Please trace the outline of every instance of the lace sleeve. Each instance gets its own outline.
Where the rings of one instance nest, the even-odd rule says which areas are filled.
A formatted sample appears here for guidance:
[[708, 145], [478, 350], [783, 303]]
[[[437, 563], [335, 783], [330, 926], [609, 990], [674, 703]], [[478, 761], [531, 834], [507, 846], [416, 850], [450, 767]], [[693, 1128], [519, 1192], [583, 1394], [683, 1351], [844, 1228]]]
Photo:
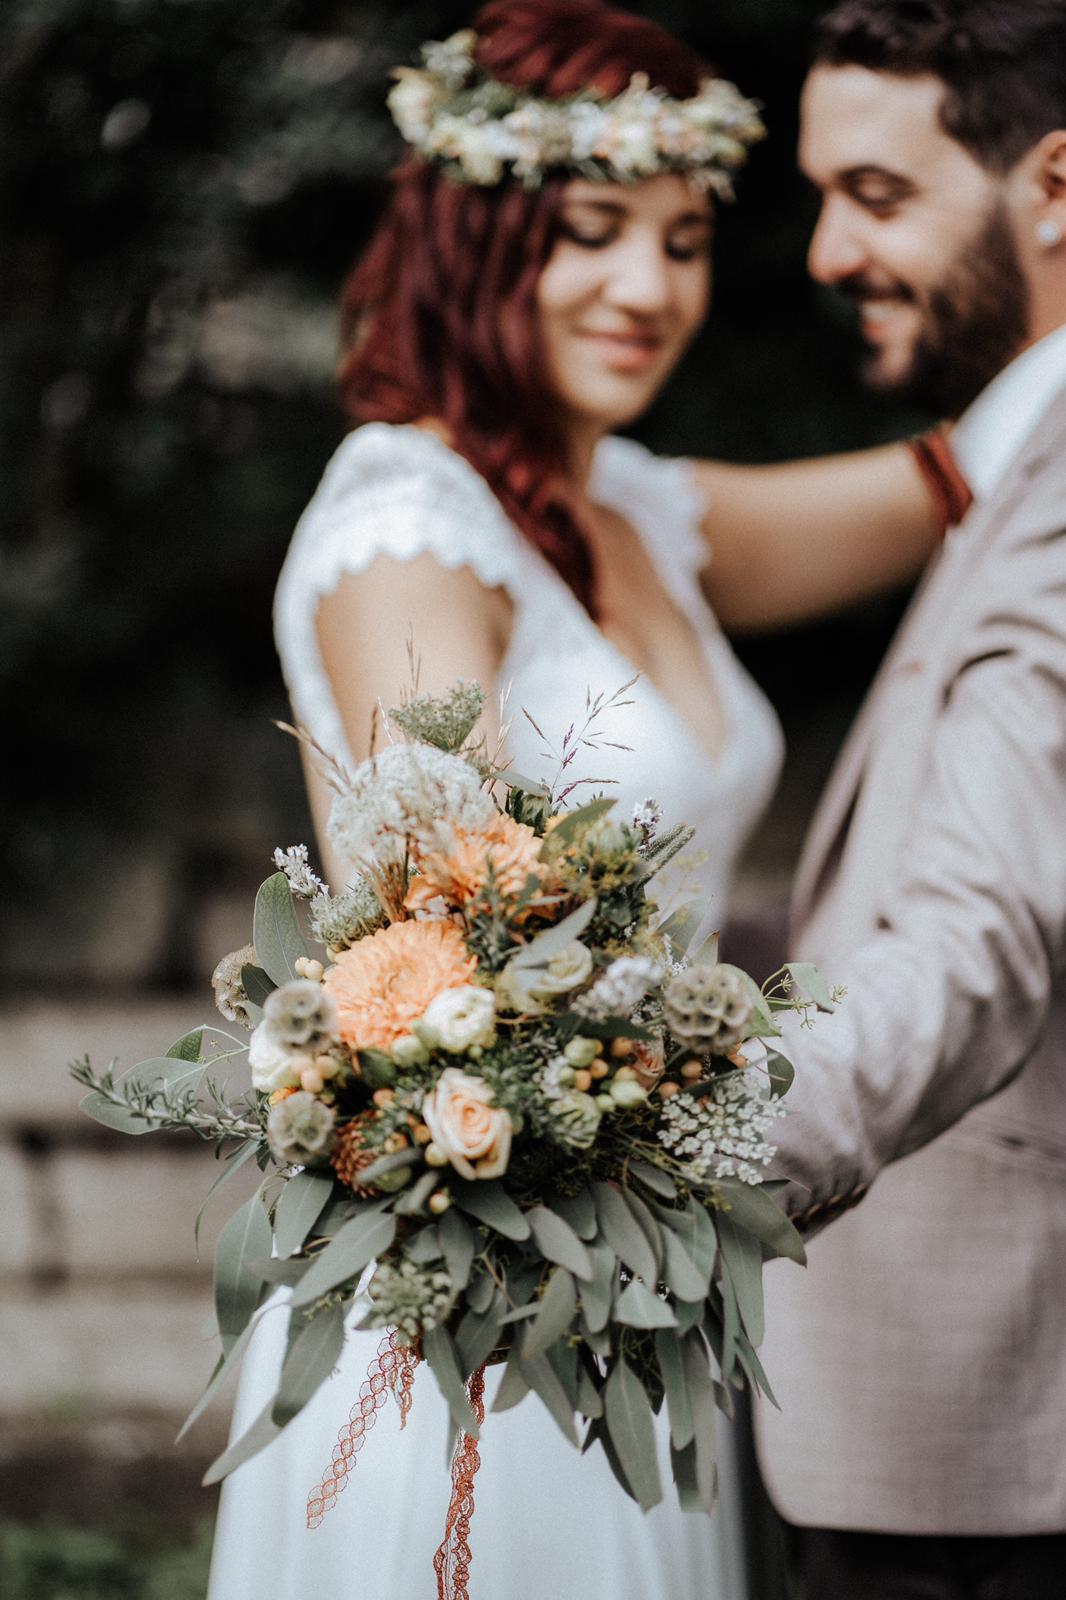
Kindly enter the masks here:
[[276, 642], [295, 717], [319, 743], [345, 763], [352, 759], [318, 646], [315, 621], [319, 601], [334, 591], [345, 574], [365, 571], [379, 555], [403, 562], [428, 553], [450, 571], [467, 566], [487, 588], [505, 587], [518, 607], [521, 603], [523, 543], [489, 488], [469, 464], [432, 435], [415, 428], [370, 423], [344, 439], [298, 525], [279, 580], [274, 612]]

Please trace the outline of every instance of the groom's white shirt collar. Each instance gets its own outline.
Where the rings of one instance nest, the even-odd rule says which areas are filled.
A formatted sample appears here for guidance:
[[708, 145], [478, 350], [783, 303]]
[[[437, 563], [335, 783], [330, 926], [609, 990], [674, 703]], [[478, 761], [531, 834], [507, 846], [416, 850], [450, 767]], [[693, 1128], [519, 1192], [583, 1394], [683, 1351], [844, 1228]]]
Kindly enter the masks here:
[[1061, 326], [1021, 353], [987, 386], [961, 417], [951, 436], [952, 449], [977, 501], [991, 494], [1060, 389], [1066, 385], [1066, 325]]

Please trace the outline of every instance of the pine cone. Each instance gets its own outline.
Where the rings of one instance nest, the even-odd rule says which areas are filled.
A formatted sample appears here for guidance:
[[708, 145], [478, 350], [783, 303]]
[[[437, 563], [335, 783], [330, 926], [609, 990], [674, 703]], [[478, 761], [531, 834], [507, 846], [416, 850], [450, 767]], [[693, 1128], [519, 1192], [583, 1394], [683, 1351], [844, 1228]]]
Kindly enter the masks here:
[[671, 1032], [678, 1041], [697, 1051], [721, 1055], [727, 1054], [740, 1043], [753, 1008], [751, 999], [740, 977], [727, 967], [702, 965], [690, 968], [671, 978], [663, 987], [663, 1006], [665, 1019]]
[[384, 1192], [375, 1185], [364, 1185], [359, 1182], [359, 1174], [378, 1160], [381, 1154], [381, 1150], [364, 1148], [366, 1118], [357, 1118], [340, 1129], [330, 1161], [340, 1181], [350, 1188], [359, 1198], [369, 1198]]

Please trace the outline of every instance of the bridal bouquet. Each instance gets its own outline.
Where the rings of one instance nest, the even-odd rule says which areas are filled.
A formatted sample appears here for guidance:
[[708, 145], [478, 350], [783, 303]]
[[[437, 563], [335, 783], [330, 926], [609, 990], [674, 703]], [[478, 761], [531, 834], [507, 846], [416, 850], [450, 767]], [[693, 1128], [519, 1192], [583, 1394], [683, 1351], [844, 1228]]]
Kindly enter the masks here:
[[203, 1026], [121, 1076], [78, 1064], [88, 1114], [128, 1133], [185, 1127], [229, 1154], [218, 1183], [253, 1160], [264, 1175], [257, 1193], [226, 1222], [218, 1242], [214, 1287], [222, 1355], [195, 1418], [246, 1350], [258, 1308], [279, 1284], [290, 1288], [288, 1346], [275, 1399], [213, 1466], [209, 1482], [234, 1469], [296, 1415], [335, 1366], [355, 1303], [362, 1328], [381, 1328], [379, 1355], [308, 1513], [314, 1525], [333, 1501], [388, 1390], [406, 1407], [415, 1363], [426, 1362], [446, 1399], [458, 1438], [454, 1481], [460, 1485], [483, 1419], [483, 1368], [505, 1362], [493, 1409], [512, 1407], [532, 1390], [573, 1445], [600, 1442], [623, 1489], [647, 1509], [662, 1498], [652, 1414], [667, 1406], [674, 1482], [684, 1507], [711, 1509], [715, 1492], [713, 1412], [746, 1380], [770, 1394], [756, 1351], [762, 1335], [761, 1265], [774, 1255], [803, 1261], [802, 1243], [763, 1178], [792, 1070], [774, 1045], [778, 1010], [828, 1008], [833, 1000], [812, 966], [786, 967], [765, 986], [718, 958], [714, 941], [690, 950], [647, 896], [648, 885], [691, 835], [685, 828], [663, 831], [653, 802], [619, 817], [609, 797], [574, 806], [569, 767], [605, 702], [591, 700], [584, 729], [566, 734], [555, 790], [498, 767], [475, 741], [483, 694], [464, 684], [438, 699], [417, 695], [389, 714], [393, 741], [349, 776], [334, 766], [330, 840], [358, 874], [335, 896], [313, 874], [304, 846], [281, 851], [255, 902], [252, 944], [222, 960], [213, 978], [220, 1012], [250, 1038]]

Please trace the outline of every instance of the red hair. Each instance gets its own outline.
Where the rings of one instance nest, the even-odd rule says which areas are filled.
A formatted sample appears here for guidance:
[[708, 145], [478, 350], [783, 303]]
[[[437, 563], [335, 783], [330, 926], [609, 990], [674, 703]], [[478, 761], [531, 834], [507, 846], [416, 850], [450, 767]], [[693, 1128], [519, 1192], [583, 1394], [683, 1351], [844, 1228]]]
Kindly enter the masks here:
[[[445, 424], [453, 447], [483, 476], [519, 529], [559, 572], [590, 612], [594, 612], [592, 561], [585, 538], [564, 494], [565, 440], [541, 354], [536, 321], [536, 285], [556, 240], [559, 200], [566, 179], [550, 178], [535, 192], [506, 181], [493, 188], [460, 185], [425, 163], [411, 160], [395, 170], [385, 216], [343, 291], [343, 333], [347, 348], [339, 378], [342, 405], [354, 422], [408, 423], [431, 417]], [[677, 99], [693, 96], [708, 69], [693, 52], [652, 22], [593, 0], [493, 0], [476, 17], [477, 61], [492, 77], [554, 100], [591, 87], [610, 97], [622, 92], [636, 71]]]

